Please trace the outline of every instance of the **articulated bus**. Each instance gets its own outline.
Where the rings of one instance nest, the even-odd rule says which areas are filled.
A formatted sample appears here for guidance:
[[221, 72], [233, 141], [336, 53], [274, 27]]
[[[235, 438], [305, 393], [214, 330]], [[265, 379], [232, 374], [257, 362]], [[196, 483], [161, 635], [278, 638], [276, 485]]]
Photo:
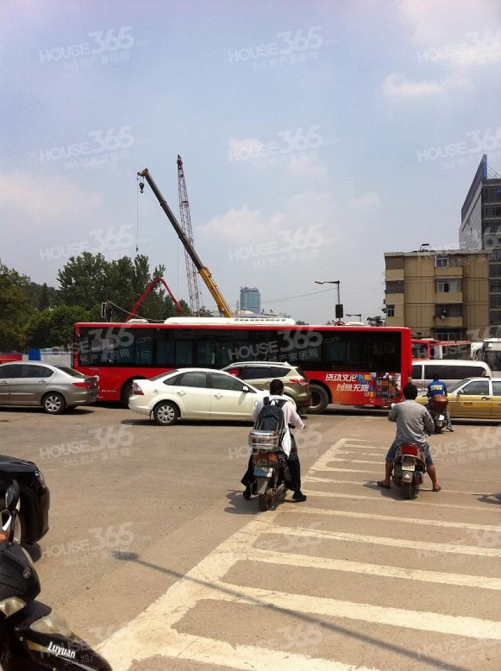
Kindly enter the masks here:
[[77, 323], [74, 330], [73, 367], [82, 373], [99, 376], [99, 400], [128, 402], [134, 378], [148, 378], [181, 367], [220, 368], [239, 361], [285, 361], [299, 366], [310, 381], [312, 400], [309, 413], [321, 413], [329, 403], [377, 407], [387, 407], [401, 396], [401, 389], [410, 379], [412, 367], [411, 330], [403, 327], [325, 326], [296, 325], [294, 321], [280, 318], [259, 319], [245, 318], [170, 318], [164, 323]]

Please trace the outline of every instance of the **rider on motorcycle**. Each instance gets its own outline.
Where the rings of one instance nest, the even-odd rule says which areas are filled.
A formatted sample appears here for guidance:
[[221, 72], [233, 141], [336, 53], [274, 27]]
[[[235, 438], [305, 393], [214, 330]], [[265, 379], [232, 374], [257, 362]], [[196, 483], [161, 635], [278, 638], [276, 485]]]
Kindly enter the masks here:
[[[293, 435], [291, 434], [289, 426], [299, 429], [303, 429], [305, 425], [291, 403], [287, 402], [281, 407], [284, 414], [285, 428], [285, 432], [282, 439], [281, 448], [286, 455], [291, 479], [289, 488], [294, 491], [292, 498], [295, 502], [304, 502], [308, 498], [301, 491], [301, 483], [300, 464], [295, 440]], [[251, 453], [249, 460], [247, 470], [241, 481], [246, 488], [243, 494], [245, 499], [250, 499], [253, 492], [252, 488], [255, 482], [254, 474], [253, 457]], [[273, 379], [270, 384], [270, 400], [284, 400], [284, 385], [281, 379]], [[253, 413], [253, 420], [257, 419], [264, 404], [261, 400], [255, 407]]]
[[[427, 390], [427, 395], [429, 400], [426, 406], [428, 410], [432, 410], [433, 397], [437, 395], [447, 397], [447, 387], [445, 382], [441, 381], [439, 376], [436, 372], [433, 376], [433, 381], [428, 385]], [[448, 407], [444, 412], [446, 423], [446, 427], [448, 431], [453, 432], [454, 430], [452, 427], [450, 415]]]
[[390, 411], [388, 417], [389, 421], [396, 422], [397, 427], [395, 440], [388, 451], [385, 462], [385, 479], [377, 482], [378, 486], [385, 489], [390, 489], [393, 464], [398, 447], [404, 444], [412, 444], [423, 449], [428, 473], [433, 483], [433, 491], [438, 493], [441, 489], [437, 482], [436, 468], [433, 464], [427, 439], [427, 435], [434, 433], [434, 422], [426, 408], [415, 400], [418, 394], [418, 389], [414, 384], [408, 383], [403, 389], [404, 401], [393, 406]]

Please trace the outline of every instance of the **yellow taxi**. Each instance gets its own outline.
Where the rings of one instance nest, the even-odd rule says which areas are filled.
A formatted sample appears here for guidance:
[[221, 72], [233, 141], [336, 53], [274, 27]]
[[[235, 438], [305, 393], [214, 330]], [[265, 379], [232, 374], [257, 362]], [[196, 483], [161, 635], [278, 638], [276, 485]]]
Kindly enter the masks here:
[[[448, 408], [452, 418], [496, 419], [501, 421], [501, 378], [474, 377], [476, 378], [467, 378], [447, 386], [449, 403]], [[423, 404], [428, 403], [428, 397], [424, 396], [418, 396], [417, 401]]]

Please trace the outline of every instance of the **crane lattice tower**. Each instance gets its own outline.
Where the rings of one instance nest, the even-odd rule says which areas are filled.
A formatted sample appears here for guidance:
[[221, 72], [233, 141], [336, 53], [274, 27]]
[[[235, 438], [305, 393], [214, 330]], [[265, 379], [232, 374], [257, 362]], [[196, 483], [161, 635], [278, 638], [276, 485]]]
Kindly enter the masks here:
[[[194, 249], [193, 233], [192, 230], [191, 217], [183, 165], [182, 158], [178, 155], [177, 159], [178, 173], [178, 186], [181, 226], [191, 245]], [[191, 258], [185, 248], [185, 259], [189, 293], [190, 309], [194, 315], [198, 315], [200, 311], [200, 306], [201, 292], [198, 280], [198, 272]]]

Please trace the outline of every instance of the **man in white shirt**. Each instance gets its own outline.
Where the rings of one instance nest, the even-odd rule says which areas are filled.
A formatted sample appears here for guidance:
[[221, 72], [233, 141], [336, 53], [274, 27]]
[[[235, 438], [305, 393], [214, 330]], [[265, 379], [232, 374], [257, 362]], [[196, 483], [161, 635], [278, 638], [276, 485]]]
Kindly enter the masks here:
[[[292, 499], [296, 502], [304, 502], [307, 498], [301, 491], [301, 485], [300, 464], [295, 441], [290, 431], [289, 426], [299, 429], [303, 429], [305, 425], [291, 403], [288, 398], [283, 396], [284, 388], [284, 383], [279, 379], [274, 379], [270, 384], [270, 401], [287, 401], [282, 405], [282, 410], [284, 415], [285, 431], [282, 440], [282, 450], [286, 454], [291, 478], [291, 483], [290, 487], [294, 492]], [[241, 481], [246, 487], [244, 494], [245, 499], [250, 499], [253, 492], [252, 489], [255, 482], [253, 471], [253, 461], [251, 453], [247, 471]], [[262, 401], [255, 406], [253, 413], [253, 419], [256, 421], [264, 405]]]

